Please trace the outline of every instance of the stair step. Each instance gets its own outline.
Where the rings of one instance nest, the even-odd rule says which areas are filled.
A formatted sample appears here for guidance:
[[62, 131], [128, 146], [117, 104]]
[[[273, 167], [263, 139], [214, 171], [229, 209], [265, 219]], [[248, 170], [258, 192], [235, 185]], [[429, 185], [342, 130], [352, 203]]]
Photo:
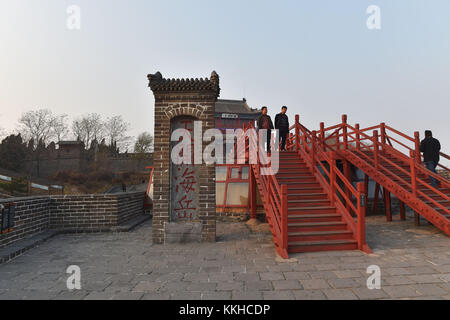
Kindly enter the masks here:
[[300, 209], [312, 207], [316, 208], [317, 207], [327, 207], [331, 206], [331, 202], [327, 199], [319, 199], [299, 200], [289, 200], [288, 198], [288, 208], [298, 208]]
[[296, 232], [288, 232], [288, 241], [291, 242], [318, 241], [329, 240], [335, 240], [352, 239], [353, 235], [352, 231], [346, 230], [332, 230], [328, 231], [318, 231]]
[[288, 251], [294, 253], [306, 252], [319, 251], [346, 250], [354, 250], [358, 248], [357, 241], [352, 239], [343, 239], [341, 240], [334, 240], [312, 241], [305, 241], [293, 242], [288, 244]]
[[298, 232], [315, 231], [328, 231], [343, 230], [347, 230], [347, 226], [345, 222], [339, 221], [331, 221], [319, 222], [315, 221], [317, 222], [291, 222], [288, 224], [288, 228], [289, 232], [293, 232], [300, 231]]
[[288, 212], [291, 211], [312, 211], [329, 210], [336, 210], [336, 208], [331, 206], [311, 206], [309, 207], [302, 207], [296, 208], [291, 207], [289, 208], [288, 206]]
[[[289, 200], [288, 198], [288, 203], [322, 203], [327, 202], [327, 200], [315, 199], [298, 200]], [[329, 205], [328, 206], [329, 208]]]
[[301, 215], [288, 215], [288, 224], [294, 223], [311, 222], [326, 222], [337, 221], [341, 221], [342, 217], [338, 214], [305, 214]]

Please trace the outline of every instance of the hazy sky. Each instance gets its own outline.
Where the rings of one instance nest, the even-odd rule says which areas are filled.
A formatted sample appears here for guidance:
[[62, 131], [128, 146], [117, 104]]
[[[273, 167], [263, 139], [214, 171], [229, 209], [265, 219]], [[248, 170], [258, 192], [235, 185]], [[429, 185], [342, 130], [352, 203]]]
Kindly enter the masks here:
[[[105, 116], [121, 114], [132, 124], [132, 136], [144, 131], [153, 131], [153, 96], [147, 86], [146, 74], [161, 71], [164, 77], [208, 77], [213, 69], [221, 76], [221, 98], [240, 99], [245, 96], [252, 107], [269, 106], [273, 115], [281, 105], [288, 105], [290, 114], [301, 113], [302, 121], [309, 127], [317, 126], [321, 120], [329, 124], [338, 122], [341, 114], [348, 113], [351, 124], [358, 121], [363, 125], [385, 122], [410, 134], [416, 130], [432, 129], [444, 145], [444, 151], [450, 151], [450, 133], [448, 129], [450, 114], [450, 0], [357, 0], [301, 1], [229, 0], [225, 1], [201, 0], [158, 1], [140, 0], [0, 0], [0, 128], [13, 129], [21, 113], [30, 109], [45, 108], [74, 117], [90, 112], [97, 112]], [[66, 26], [68, 5], [78, 5], [81, 9], [81, 30], [71, 32]], [[381, 30], [368, 30], [366, 8], [373, 3], [381, 7]]]

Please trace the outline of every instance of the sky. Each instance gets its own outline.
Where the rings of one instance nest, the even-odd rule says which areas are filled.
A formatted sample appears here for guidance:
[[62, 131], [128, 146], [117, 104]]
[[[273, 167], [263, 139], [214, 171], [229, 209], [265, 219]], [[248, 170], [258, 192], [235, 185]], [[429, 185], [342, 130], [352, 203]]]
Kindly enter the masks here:
[[[0, 127], [9, 131], [14, 129], [21, 114], [32, 109], [47, 108], [56, 113], [66, 113], [72, 118], [94, 111], [106, 117], [121, 114], [131, 125], [131, 135], [135, 136], [144, 131], [153, 132], [153, 96], [148, 87], [147, 74], [159, 71], [167, 78], [208, 77], [214, 69], [220, 76], [221, 98], [238, 99], [245, 97], [252, 108], [267, 105], [273, 117], [282, 105], [288, 105], [290, 115], [299, 114], [303, 123], [310, 128], [317, 128], [322, 120], [327, 125], [338, 123], [343, 113], [348, 114], [350, 123], [359, 122], [363, 127], [384, 122], [409, 134], [431, 128], [443, 145], [443, 151], [450, 151], [450, 18], [450, 0], [329, 0], [303, 1], [229, 0], [225, 1], [205, 0], [0, 0]], [[366, 11], [369, 5], [377, 5], [381, 10], [381, 30], [368, 30], [366, 23], [369, 16]], [[67, 7], [77, 5], [81, 10], [81, 30], [67, 29]]]

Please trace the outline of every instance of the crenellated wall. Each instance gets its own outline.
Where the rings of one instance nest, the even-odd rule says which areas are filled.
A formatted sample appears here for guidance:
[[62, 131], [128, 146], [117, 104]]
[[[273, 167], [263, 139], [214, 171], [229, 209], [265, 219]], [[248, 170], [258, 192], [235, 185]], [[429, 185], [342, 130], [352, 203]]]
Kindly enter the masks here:
[[[111, 228], [119, 226], [143, 214], [144, 210], [143, 206], [145, 196], [145, 192], [132, 192], [107, 195], [77, 195], [55, 196], [46, 196], [22, 198], [13, 198], [0, 200], [0, 204], [9, 203], [15, 203], [16, 208], [13, 231], [4, 234], [0, 234], [0, 249], [15, 242], [40, 233], [47, 230], [56, 230], [64, 232], [100, 232], [112, 230]], [[0, 215], [0, 225], [2, 219]]]

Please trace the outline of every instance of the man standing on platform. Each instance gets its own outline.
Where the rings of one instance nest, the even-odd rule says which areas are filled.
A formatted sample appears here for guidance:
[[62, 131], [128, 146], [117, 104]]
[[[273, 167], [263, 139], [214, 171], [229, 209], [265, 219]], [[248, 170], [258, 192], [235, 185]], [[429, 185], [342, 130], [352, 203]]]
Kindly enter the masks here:
[[[420, 147], [420, 151], [424, 153], [424, 162], [427, 169], [437, 174], [436, 169], [440, 159], [440, 153], [441, 147], [440, 143], [437, 139], [433, 138], [432, 132], [428, 130], [425, 133], [425, 139], [421, 143]], [[430, 176], [431, 184], [434, 188], [438, 187], [438, 182], [434, 177]]]
[[281, 110], [281, 113], [277, 114], [275, 118], [275, 129], [279, 129], [279, 140], [281, 140], [281, 151], [286, 151], [285, 146], [286, 148], [286, 143], [287, 137], [289, 133], [289, 122], [288, 117], [286, 114], [287, 110], [287, 106], [283, 106]]
[[264, 129], [267, 130], [267, 153], [271, 153], [271, 130], [274, 129], [273, 123], [269, 115], [267, 115], [268, 110], [266, 106], [263, 106], [261, 110], [262, 111], [262, 115], [258, 117], [257, 122], [258, 130]]

